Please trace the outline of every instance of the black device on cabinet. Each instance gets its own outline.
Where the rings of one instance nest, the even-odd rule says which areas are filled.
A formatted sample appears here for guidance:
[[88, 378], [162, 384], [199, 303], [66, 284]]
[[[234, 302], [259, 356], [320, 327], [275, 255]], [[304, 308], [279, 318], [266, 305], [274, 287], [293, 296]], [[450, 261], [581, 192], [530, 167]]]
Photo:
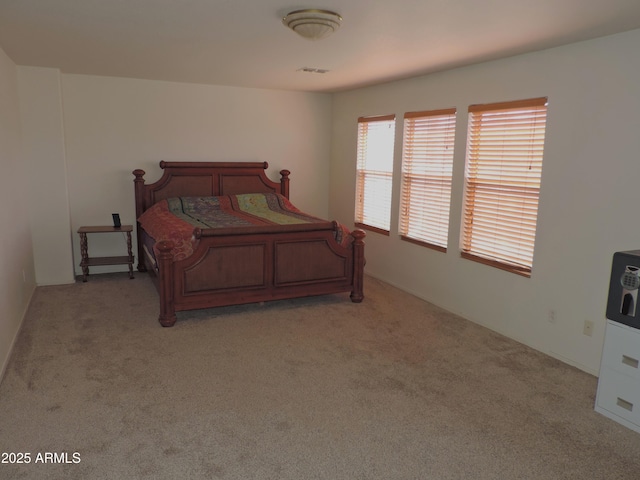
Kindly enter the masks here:
[[640, 306], [638, 306], [640, 281], [640, 250], [614, 252], [611, 273], [606, 315], [608, 319], [627, 325], [631, 327], [640, 329]]

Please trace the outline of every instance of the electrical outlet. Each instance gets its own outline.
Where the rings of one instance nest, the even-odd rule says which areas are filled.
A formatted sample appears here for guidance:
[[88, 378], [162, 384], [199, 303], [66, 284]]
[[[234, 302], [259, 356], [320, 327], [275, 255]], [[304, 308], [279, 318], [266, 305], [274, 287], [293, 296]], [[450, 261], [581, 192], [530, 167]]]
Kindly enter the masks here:
[[549, 309], [548, 314], [548, 319], [549, 323], [554, 324], [556, 323], [556, 311], [552, 309]]
[[594, 325], [593, 321], [585, 320], [583, 328], [583, 334], [588, 336], [592, 336], [593, 333]]

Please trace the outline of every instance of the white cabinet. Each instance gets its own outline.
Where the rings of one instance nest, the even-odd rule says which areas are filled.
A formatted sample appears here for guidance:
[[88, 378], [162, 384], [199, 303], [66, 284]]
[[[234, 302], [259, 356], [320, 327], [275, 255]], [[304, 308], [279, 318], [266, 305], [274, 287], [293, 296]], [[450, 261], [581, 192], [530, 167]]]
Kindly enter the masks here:
[[640, 432], [640, 329], [636, 329], [608, 319], [606, 328], [605, 339], [597, 391], [595, 410], [635, 431]]

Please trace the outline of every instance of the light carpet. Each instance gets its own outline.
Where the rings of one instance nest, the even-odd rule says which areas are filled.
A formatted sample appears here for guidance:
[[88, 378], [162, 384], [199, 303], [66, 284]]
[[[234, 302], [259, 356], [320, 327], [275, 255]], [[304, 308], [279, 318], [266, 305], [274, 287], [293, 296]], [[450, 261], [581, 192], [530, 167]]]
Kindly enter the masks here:
[[[640, 436], [593, 411], [596, 378], [367, 276], [364, 303], [352, 304], [346, 294], [180, 313], [173, 329], [158, 325], [158, 296], [149, 278], [140, 274], [130, 281], [126, 274], [92, 275], [87, 283], [37, 288], [0, 388], [0, 452], [30, 453], [30, 464], [0, 463], [0, 478], [51, 479], [329, 479], [334, 480], [381, 479], [640, 479]], [[57, 463], [34, 461], [48, 452]]]

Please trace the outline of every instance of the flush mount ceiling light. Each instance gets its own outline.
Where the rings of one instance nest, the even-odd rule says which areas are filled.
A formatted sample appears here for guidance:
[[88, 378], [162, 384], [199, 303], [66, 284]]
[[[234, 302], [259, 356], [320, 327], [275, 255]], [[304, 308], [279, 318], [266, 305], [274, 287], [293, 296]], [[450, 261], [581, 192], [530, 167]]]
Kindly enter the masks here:
[[312, 40], [316, 40], [324, 38], [336, 31], [341, 25], [342, 21], [342, 17], [336, 13], [328, 10], [310, 9], [292, 11], [282, 19], [283, 24], [291, 29], [303, 37]]

